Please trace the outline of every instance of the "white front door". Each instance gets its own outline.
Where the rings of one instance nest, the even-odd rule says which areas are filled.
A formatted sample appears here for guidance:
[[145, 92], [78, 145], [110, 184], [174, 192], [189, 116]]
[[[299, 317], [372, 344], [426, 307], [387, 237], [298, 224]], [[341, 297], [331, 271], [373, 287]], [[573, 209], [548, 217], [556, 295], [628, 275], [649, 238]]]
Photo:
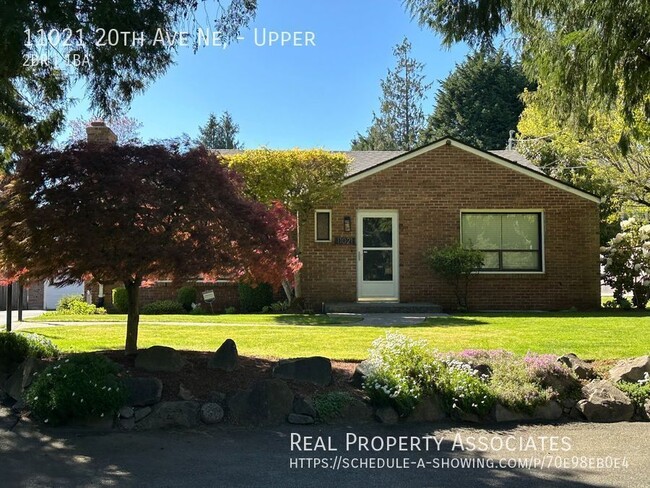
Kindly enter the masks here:
[[357, 257], [358, 301], [399, 301], [399, 285], [398, 212], [390, 210], [365, 210], [357, 212]]

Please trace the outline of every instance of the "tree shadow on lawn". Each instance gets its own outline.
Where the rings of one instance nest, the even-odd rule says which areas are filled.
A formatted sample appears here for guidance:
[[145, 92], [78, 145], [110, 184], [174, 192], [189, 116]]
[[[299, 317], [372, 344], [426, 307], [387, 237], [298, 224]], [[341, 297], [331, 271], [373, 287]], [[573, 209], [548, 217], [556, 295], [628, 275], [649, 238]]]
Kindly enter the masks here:
[[388, 328], [450, 327], [459, 326], [469, 326], [488, 325], [489, 322], [473, 318], [453, 317], [430, 317], [419, 323], [413, 323], [397, 324], [389, 323], [384, 325], [371, 323], [365, 323], [362, 318], [339, 319], [333, 318], [328, 320], [323, 316], [306, 316], [302, 317], [290, 316], [277, 318], [278, 323], [282, 325], [338, 327], [341, 326], [354, 326], [365, 327]]

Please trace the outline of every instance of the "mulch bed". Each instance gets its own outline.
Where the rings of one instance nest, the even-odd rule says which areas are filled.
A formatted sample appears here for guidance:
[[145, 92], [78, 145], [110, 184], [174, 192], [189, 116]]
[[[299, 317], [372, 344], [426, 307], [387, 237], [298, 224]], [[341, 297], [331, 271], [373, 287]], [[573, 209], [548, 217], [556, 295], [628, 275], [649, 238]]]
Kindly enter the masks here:
[[[272, 378], [272, 369], [277, 361], [264, 358], [239, 356], [239, 366], [232, 372], [208, 369], [207, 364], [210, 357], [213, 353], [196, 351], [179, 351], [186, 361], [184, 368], [179, 373], [157, 372], [150, 372], [134, 367], [135, 356], [125, 356], [124, 351], [101, 351], [105, 356], [124, 367], [126, 375], [134, 377], [158, 377], [163, 383], [163, 400], [169, 401], [178, 400], [179, 388], [181, 384], [199, 401], [207, 401], [211, 392], [219, 392], [227, 394], [250, 388], [257, 380]], [[300, 382], [288, 381], [289, 385], [294, 392], [303, 396], [310, 396], [331, 391], [345, 391], [357, 397], [362, 397], [363, 393], [351, 386], [348, 382], [353, 373], [357, 363], [332, 361], [332, 370], [333, 382], [327, 386], [319, 386]]]

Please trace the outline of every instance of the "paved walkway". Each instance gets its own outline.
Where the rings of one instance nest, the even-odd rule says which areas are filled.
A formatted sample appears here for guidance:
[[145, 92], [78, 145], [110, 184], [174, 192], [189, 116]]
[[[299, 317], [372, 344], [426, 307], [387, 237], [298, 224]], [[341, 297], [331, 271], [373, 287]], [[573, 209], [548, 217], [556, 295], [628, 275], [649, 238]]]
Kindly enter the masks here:
[[355, 322], [349, 325], [383, 326], [406, 325], [416, 325], [421, 323], [429, 317], [443, 317], [449, 315], [441, 313], [410, 314], [396, 313], [367, 313], [363, 314], [345, 313], [328, 313], [328, 317], [348, 319]]

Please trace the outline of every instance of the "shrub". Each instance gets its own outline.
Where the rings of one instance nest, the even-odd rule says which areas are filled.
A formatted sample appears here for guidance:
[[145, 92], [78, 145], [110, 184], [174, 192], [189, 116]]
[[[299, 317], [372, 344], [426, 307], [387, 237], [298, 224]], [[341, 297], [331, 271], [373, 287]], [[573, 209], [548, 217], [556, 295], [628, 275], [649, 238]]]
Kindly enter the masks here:
[[469, 286], [472, 275], [480, 269], [483, 264], [483, 255], [481, 251], [471, 249], [467, 249], [458, 244], [454, 244], [443, 248], [433, 248], [427, 253], [426, 257], [429, 267], [452, 286], [457, 299], [457, 304], [460, 309], [468, 309], [468, 298]]
[[197, 305], [190, 311], [190, 315], [205, 315], [210, 313], [199, 305]]
[[470, 364], [455, 360], [448, 360], [444, 362], [447, 367], [441, 371], [436, 383], [436, 388], [442, 397], [448, 413], [454, 415], [462, 413], [471, 413], [483, 416], [488, 414], [494, 404], [494, 397], [490, 388], [484, 379], [479, 376], [479, 372], [472, 368]]
[[269, 308], [272, 312], [277, 313], [282, 313], [287, 311], [289, 307], [289, 302], [285, 300], [286, 301], [280, 301], [272, 303]]
[[612, 287], [615, 301], [623, 308], [624, 295], [631, 292], [633, 296], [632, 302], [638, 309], [645, 309], [647, 303], [650, 296], [650, 225], [632, 218], [621, 223], [621, 232], [611, 239], [608, 246], [601, 247], [601, 262], [604, 266], [603, 282]]
[[224, 311], [227, 314], [235, 314], [236, 312], [236, 308], [233, 306], [228, 306], [230, 307], [226, 307]]
[[0, 369], [9, 372], [11, 371], [28, 357], [36, 357], [41, 358], [52, 357], [56, 357], [59, 352], [55, 345], [44, 337], [36, 334], [19, 333], [9, 332], [0, 332]]
[[635, 383], [629, 382], [620, 382], [616, 385], [621, 391], [625, 392], [639, 410], [644, 408], [645, 404], [650, 398], [650, 381], [648, 373], [645, 373], [646, 379], [640, 381]]
[[425, 341], [417, 341], [397, 333], [387, 332], [385, 337], [375, 340], [369, 354], [369, 371], [365, 379], [363, 386], [372, 403], [380, 406], [389, 405], [394, 407], [400, 415], [408, 415], [412, 410], [426, 391], [427, 386], [433, 384], [435, 377], [439, 375], [443, 366], [442, 362], [437, 360]]
[[513, 410], [525, 413], [531, 413], [538, 406], [552, 399], [554, 395], [551, 389], [542, 387], [541, 381], [523, 360], [519, 358], [500, 358], [491, 363], [492, 372], [490, 380], [490, 386], [495, 398], [503, 405]]
[[112, 289], [112, 303], [116, 311], [123, 314], [128, 312], [128, 297], [127, 290], [123, 287], [119, 288]]
[[37, 419], [55, 425], [61, 424], [74, 419], [86, 419], [115, 414], [126, 400], [126, 393], [118, 374], [120, 367], [100, 354], [87, 353], [66, 357], [47, 367], [32, 383], [25, 394], [26, 402]]
[[141, 313], [145, 315], [170, 314], [180, 314], [187, 313], [183, 306], [179, 302], [172, 300], [162, 300], [160, 301], [156, 301], [146, 305], [141, 308]]
[[56, 310], [57, 313], [63, 313], [71, 315], [82, 315], [105, 314], [107, 310], [101, 307], [97, 307], [93, 304], [88, 304], [81, 295], [70, 295], [65, 297], [64, 297], [58, 302]]
[[197, 303], [197, 292], [196, 288], [189, 286], [184, 286], [178, 290], [177, 301], [182, 305], [186, 312], [190, 312], [193, 310], [192, 305]]
[[333, 420], [339, 416], [343, 408], [351, 402], [352, 398], [348, 392], [334, 391], [317, 395], [313, 397], [313, 406], [320, 420], [327, 422]]
[[261, 283], [254, 287], [245, 283], [240, 283], [238, 288], [240, 301], [240, 308], [243, 313], [260, 312], [264, 306], [270, 306], [274, 300], [272, 287], [266, 283]]

